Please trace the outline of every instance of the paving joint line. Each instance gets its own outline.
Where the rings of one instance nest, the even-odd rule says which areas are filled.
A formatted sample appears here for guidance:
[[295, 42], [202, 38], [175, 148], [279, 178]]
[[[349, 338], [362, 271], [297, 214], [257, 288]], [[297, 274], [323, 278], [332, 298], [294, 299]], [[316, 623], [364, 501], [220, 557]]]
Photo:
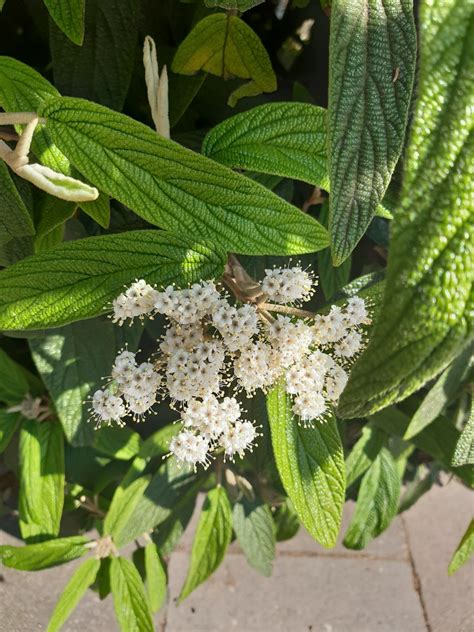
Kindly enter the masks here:
[[408, 550], [408, 556], [411, 569], [414, 588], [419, 600], [423, 615], [425, 625], [426, 625], [427, 632], [432, 632], [432, 627], [429, 620], [426, 604], [424, 599], [421, 581], [420, 577], [416, 568], [416, 564], [414, 558], [411, 548], [411, 545], [409, 531], [403, 515], [400, 515], [401, 522], [403, 527]]

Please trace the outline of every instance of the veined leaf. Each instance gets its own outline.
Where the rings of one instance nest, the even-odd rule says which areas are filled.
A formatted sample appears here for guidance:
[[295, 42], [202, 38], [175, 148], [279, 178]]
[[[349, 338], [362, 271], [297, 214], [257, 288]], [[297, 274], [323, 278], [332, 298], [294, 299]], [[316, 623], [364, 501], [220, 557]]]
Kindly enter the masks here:
[[305, 181], [329, 190], [326, 159], [327, 149], [326, 112], [323, 108], [305, 103], [283, 103], [279, 102], [261, 105], [227, 119], [213, 128], [204, 139], [202, 153], [215, 160], [230, 167], [278, 175]]
[[264, 2], [266, 0], [204, 0], [207, 7], [214, 8], [218, 7], [226, 9], [234, 9], [239, 11], [244, 12]]
[[40, 570], [65, 563], [80, 557], [86, 553], [88, 549], [86, 547], [88, 540], [85, 536], [73, 536], [71, 537], [61, 538], [35, 544], [18, 547], [7, 545], [0, 546], [0, 560], [5, 566], [19, 570], [33, 571]]
[[58, 632], [69, 617], [84, 595], [89, 587], [94, 583], [100, 566], [100, 560], [91, 558], [82, 563], [75, 571], [60, 597], [56, 605], [48, 625], [47, 632]]
[[216, 570], [223, 560], [232, 536], [232, 515], [231, 508], [227, 494], [223, 487], [219, 486], [209, 491], [206, 497], [194, 538], [189, 569], [187, 576], [179, 597], [179, 602], [183, 601], [189, 594], [203, 582]]
[[273, 448], [277, 467], [285, 489], [301, 521], [312, 536], [324, 546], [329, 548], [335, 545], [341, 522], [345, 493], [345, 468], [343, 450], [335, 419], [332, 415], [325, 423], [315, 422], [314, 427], [310, 428], [301, 427], [292, 412], [290, 399], [281, 383], [275, 387], [267, 396], [267, 402]]
[[0, 200], [0, 246], [14, 238], [35, 235], [35, 230], [34, 225], [30, 214], [12, 179], [7, 166], [3, 161], [0, 161], [0, 186], [2, 193]]
[[148, 543], [144, 550], [144, 556], [146, 579], [146, 584], [147, 592], [152, 612], [158, 612], [165, 602], [167, 591], [167, 574], [159, 555], [157, 547], [154, 543]]
[[154, 632], [154, 627], [150, 610], [143, 583], [137, 569], [132, 562], [122, 557], [114, 557], [111, 562], [110, 575], [112, 595], [113, 595], [115, 612], [122, 632]]
[[85, 7], [85, 0], [43, 0], [52, 18], [57, 25], [67, 36], [75, 44], [79, 46], [83, 44], [84, 37]]
[[351, 450], [346, 460], [346, 470], [347, 488], [362, 475], [371, 465], [377, 457], [380, 451], [387, 441], [388, 438], [385, 432], [368, 423], [362, 430], [361, 436]]
[[233, 518], [233, 527], [240, 545], [249, 564], [265, 576], [270, 576], [272, 572], [273, 561], [275, 556], [275, 528], [270, 508], [259, 500], [250, 501], [245, 498], [235, 503], [232, 514]]
[[[326, 248], [318, 252], [317, 261], [319, 279], [326, 301], [328, 301], [347, 284], [349, 280], [352, 262], [352, 257], [348, 256], [340, 266], [334, 266], [332, 260], [330, 248]], [[324, 201], [319, 216], [319, 220], [326, 228], [328, 224], [329, 203]]]
[[128, 427], [103, 426], [94, 431], [94, 435], [93, 446], [96, 450], [114, 458], [114, 459], [127, 461], [133, 458], [140, 452], [142, 444], [142, 440], [139, 434], [135, 431]]
[[474, 465], [474, 398], [471, 402], [471, 413], [467, 422], [460, 435], [456, 445], [454, 454], [451, 463], [452, 467], [457, 467], [467, 465]]
[[365, 232], [378, 204], [382, 199], [402, 149], [410, 103], [416, 60], [416, 35], [412, 0], [333, 0], [331, 14], [329, 104], [329, 168], [332, 193], [330, 199], [330, 223], [331, 245], [335, 265], [340, 265], [352, 251]]
[[64, 450], [64, 440], [61, 425], [56, 421], [49, 421], [41, 422], [25, 419], [22, 424], [20, 435], [20, 485], [19, 502], [20, 524], [21, 532], [24, 539], [37, 538], [45, 538], [58, 535], [64, 502], [64, 483], [65, 479]]
[[20, 404], [29, 392], [30, 388], [26, 374], [22, 366], [9, 357], [7, 353], [0, 348], [0, 401], [5, 403], [11, 406]]
[[10, 413], [5, 410], [0, 410], [0, 454], [6, 449], [10, 441], [19, 425], [22, 418], [21, 413]]
[[450, 562], [448, 569], [448, 574], [453, 575], [462, 565], [466, 563], [474, 552], [474, 520], [471, 521], [456, 550]]
[[430, 390], [417, 410], [411, 420], [405, 435], [404, 439], [410, 439], [428, 425], [441, 414], [462, 388], [465, 382], [468, 381], [471, 373], [474, 368], [474, 341], [447, 367]]
[[293, 538], [300, 528], [298, 517], [294, 510], [293, 505], [289, 499], [286, 499], [284, 503], [278, 507], [274, 515], [274, 519], [276, 530], [276, 539], [278, 542], [287, 540]]
[[0, 273], [0, 329], [30, 329], [59, 326], [77, 320], [103, 313], [124, 287], [140, 276], [151, 283], [165, 286], [170, 283], [185, 285], [197, 280], [220, 277], [225, 260], [222, 254], [213, 252], [203, 245], [193, 243], [162, 232], [150, 230], [88, 238], [66, 243], [51, 250], [23, 260]]
[[422, 2], [420, 19], [421, 37], [419, 93], [406, 162], [401, 204], [393, 223], [384, 303], [367, 348], [353, 368], [349, 382], [341, 398], [338, 412], [345, 417], [365, 415], [405, 398], [435, 376], [456, 357], [472, 335], [473, 281], [472, 262], [474, 255], [472, 184], [469, 169], [474, 147], [472, 97], [474, 25], [472, 4], [459, 0], [448, 0], [441, 3]]
[[236, 90], [229, 98], [229, 104], [233, 107], [242, 96], [254, 96], [263, 92], [274, 92], [277, 86], [276, 79], [268, 54], [256, 33], [242, 19], [232, 14], [216, 13], [201, 19], [180, 45], [175, 55], [172, 65], [173, 72], [188, 75], [192, 75], [202, 70], [224, 78], [236, 77], [244, 79], [251, 79], [249, 83]]
[[129, 207], [150, 222], [170, 230], [176, 234], [209, 239], [223, 250], [249, 254], [294, 254], [318, 250], [328, 244], [327, 232], [320, 224], [260, 185], [241, 175], [156, 134], [153, 130], [123, 115], [80, 99], [60, 98], [49, 103], [41, 112], [48, 120], [48, 129], [55, 141], [68, 156], [79, 171], [97, 186]]
[[80, 96], [118, 110], [122, 109], [131, 79], [138, 37], [138, 24], [139, 0], [87, 0], [85, 11], [85, 33], [83, 46], [78, 47], [53, 26], [50, 30], [50, 41], [53, 63], [53, 69], [55, 84], [60, 91], [70, 96]]
[[111, 535], [115, 541], [133, 513], [138, 503], [143, 496], [146, 489], [151, 479], [151, 475], [138, 477], [126, 487], [120, 486], [116, 489], [106, 516], [104, 522], [104, 535]]
[[170, 555], [177, 545], [190, 521], [195, 507], [198, 489], [192, 488], [176, 501], [171, 513], [159, 526], [152, 534], [153, 541], [156, 543], [161, 554], [165, 556]]
[[109, 319], [95, 319], [77, 322], [55, 330], [43, 337], [35, 337], [29, 341], [34, 361], [53, 400], [67, 440], [74, 446], [89, 445], [94, 441], [96, 449], [109, 454], [112, 450], [117, 458], [131, 459], [134, 455], [127, 449], [122, 457], [116, 455], [126, 444], [130, 437], [127, 429], [105, 428], [94, 430], [94, 424], [90, 422], [90, 406], [84, 403], [90, 395], [102, 385], [104, 376], [109, 374], [114, 359], [121, 348], [128, 344], [131, 351], [136, 351], [142, 327], [136, 324], [131, 327], [117, 328]]
[[387, 448], [383, 447], [363, 478], [360, 488], [355, 511], [344, 540], [344, 546], [353, 549], [363, 549], [374, 538], [385, 530], [397, 513], [401, 484], [395, 461]]

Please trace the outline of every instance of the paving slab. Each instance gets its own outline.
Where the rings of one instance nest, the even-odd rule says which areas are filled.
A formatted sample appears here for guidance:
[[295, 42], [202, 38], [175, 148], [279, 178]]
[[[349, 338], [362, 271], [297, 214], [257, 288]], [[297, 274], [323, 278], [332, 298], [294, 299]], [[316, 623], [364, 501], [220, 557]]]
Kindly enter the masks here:
[[171, 602], [168, 608], [166, 632], [225, 632], [229, 630], [255, 632], [426, 632], [422, 609], [413, 585], [410, 566], [407, 562], [323, 557], [298, 557], [281, 556], [276, 559], [273, 575], [269, 578], [262, 577], [248, 566], [243, 556], [235, 553], [228, 554], [223, 564], [211, 578], [194, 592], [178, 608], [175, 603], [186, 574], [189, 558], [186, 552], [178, 552], [173, 555], [169, 569]]
[[443, 487], [435, 486], [403, 515], [415, 571], [420, 585], [420, 591], [431, 632], [474, 632], [474, 563], [472, 559], [450, 578], [447, 574], [447, 568], [451, 558], [474, 513], [474, 493], [454, 479]]

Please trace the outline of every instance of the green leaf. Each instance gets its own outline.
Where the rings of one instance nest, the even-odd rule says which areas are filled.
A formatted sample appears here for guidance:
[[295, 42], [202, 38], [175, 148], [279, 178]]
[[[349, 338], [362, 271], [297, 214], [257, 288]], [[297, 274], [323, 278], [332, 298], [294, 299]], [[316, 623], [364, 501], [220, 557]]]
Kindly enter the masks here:
[[48, 121], [48, 129], [55, 141], [65, 152], [82, 174], [102, 190], [129, 207], [149, 222], [168, 229], [177, 234], [202, 239], [209, 238], [217, 246], [227, 251], [250, 254], [294, 254], [318, 250], [328, 244], [327, 232], [320, 224], [260, 185], [247, 178], [156, 134], [153, 130], [123, 115], [80, 99], [60, 98], [51, 102], [41, 111]]
[[[416, 447], [432, 456], [444, 466], [465, 481], [469, 486], [473, 487], [473, 474], [472, 467], [451, 467], [451, 460], [460, 437], [459, 431], [444, 417], [439, 417], [410, 440]], [[371, 416], [371, 422], [389, 434], [403, 437], [409, 424], [410, 417], [395, 407], [391, 406]]]
[[279, 102], [261, 105], [226, 119], [209, 132], [203, 142], [202, 153], [214, 160], [233, 168], [252, 170], [300, 180], [329, 189], [326, 160], [327, 148], [326, 119], [326, 110], [308, 103], [283, 103]]
[[214, 8], [218, 7], [223, 8], [229, 10], [237, 10], [241, 12], [244, 12], [264, 2], [266, 0], [205, 0], [205, 4], [207, 7]]
[[282, 505], [278, 507], [273, 517], [276, 529], [276, 539], [278, 542], [287, 540], [293, 538], [300, 528], [300, 524], [297, 515], [294, 511], [293, 505], [289, 499], [285, 499]]
[[[349, 282], [352, 260], [351, 256], [347, 257], [340, 266], [334, 266], [332, 261], [330, 248], [326, 248], [318, 252], [317, 261], [318, 275], [322, 290], [327, 302]], [[319, 221], [327, 228], [328, 218], [329, 206], [326, 201], [322, 206], [319, 217]]]
[[114, 458], [115, 459], [128, 461], [133, 458], [140, 452], [142, 444], [142, 440], [139, 434], [128, 427], [103, 426], [94, 432], [93, 446], [96, 450]]
[[389, 526], [397, 511], [401, 485], [395, 461], [387, 448], [382, 448], [378, 455], [362, 479], [355, 511], [345, 536], [343, 545], [351, 549], [363, 549], [370, 541], [381, 533]]
[[182, 602], [190, 593], [202, 583], [216, 570], [223, 560], [232, 536], [232, 511], [226, 491], [223, 487], [219, 486], [210, 491], [206, 496], [194, 538], [189, 569], [187, 576], [179, 597], [178, 602]]
[[[48, 335], [34, 338], [29, 341], [33, 359], [53, 400], [67, 439], [73, 446], [90, 445], [93, 441], [98, 450], [119, 458], [129, 459], [133, 457], [133, 450], [138, 438], [126, 429], [105, 428], [95, 431], [93, 423], [88, 423], [90, 418], [89, 406], [83, 403], [103, 384], [103, 377], [109, 374], [114, 359], [120, 349], [128, 342], [131, 352], [137, 348], [141, 327], [136, 325], [120, 329], [107, 319], [95, 319], [87, 321], [80, 321], [55, 330]], [[124, 455], [117, 456], [122, 450]]]
[[120, 533], [130, 518], [143, 495], [151, 479], [151, 475], [138, 477], [126, 487], [118, 486], [116, 489], [104, 521], [103, 529], [105, 535], [112, 535], [114, 541], [119, 538]]
[[25, 419], [22, 424], [20, 435], [20, 484], [19, 503], [20, 525], [22, 535], [24, 539], [38, 538], [45, 539], [52, 536], [58, 535], [64, 502], [64, 484], [65, 480], [64, 469], [64, 441], [61, 425], [56, 421], [49, 421], [41, 422]]
[[84, 39], [85, 17], [85, 0], [43, 0], [52, 18], [57, 25], [75, 45], [81, 46]]
[[466, 563], [474, 552], [474, 520], [471, 521], [456, 550], [450, 562], [448, 569], [448, 573], [451, 577], [460, 567]]
[[452, 467], [457, 467], [465, 465], [474, 465], [474, 398], [471, 401], [471, 413], [467, 422], [463, 429], [459, 438], [456, 444], [455, 451], [451, 463]]
[[6, 449], [8, 445], [19, 425], [22, 418], [21, 413], [10, 413], [5, 410], [0, 410], [0, 455]]
[[401, 513], [407, 510], [417, 502], [421, 496], [428, 492], [438, 479], [440, 467], [436, 463], [432, 463], [428, 471], [424, 465], [421, 465], [417, 468], [414, 479], [406, 484], [404, 493], [400, 500], [398, 509], [398, 513]]
[[145, 533], [150, 531], [163, 522], [171, 515], [176, 504], [190, 489], [198, 487], [201, 483], [200, 479], [196, 476], [192, 468], [179, 467], [175, 459], [170, 457], [154, 476], [139, 501], [129, 520], [115, 540], [117, 546], [121, 547]]
[[7, 353], [0, 348], [0, 401], [10, 405], [17, 405], [21, 403], [30, 390], [30, 386], [23, 368], [16, 362], [9, 357]]
[[464, 383], [468, 381], [474, 365], [474, 343], [470, 343], [464, 350], [441, 375], [426, 396], [411, 420], [405, 435], [404, 439], [410, 439], [440, 415], [453, 400], [461, 389]]
[[88, 549], [86, 547], [88, 540], [85, 536], [72, 536], [24, 546], [18, 547], [7, 545], [0, 546], [0, 559], [3, 565], [12, 568], [19, 570], [33, 571], [40, 570], [65, 563], [80, 557], [86, 553]]
[[245, 498], [235, 503], [233, 510], [233, 527], [240, 545], [249, 564], [265, 576], [270, 576], [272, 572], [273, 561], [275, 557], [275, 529], [270, 507], [258, 500], [250, 501]]
[[239, 95], [234, 94], [229, 100], [229, 105], [234, 106], [237, 98], [259, 94], [263, 92], [274, 92], [277, 87], [276, 77], [267, 52], [258, 36], [243, 20], [234, 15], [222, 13], [215, 13], [200, 20], [180, 45], [173, 60], [172, 67], [173, 72], [188, 75], [193, 75], [201, 70], [226, 79], [233, 77], [245, 79], [250, 79], [251, 90], [249, 95], [248, 89]]
[[154, 628], [151, 614], [142, 580], [134, 564], [128, 560], [122, 557], [112, 558], [110, 571], [111, 583], [111, 587], [116, 615], [122, 632], [153, 632]]
[[60, 597], [55, 607], [47, 628], [47, 632], [58, 632], [72, 613], [88, 589], [95, 581], [100, 565], [100, 560], [91, 558], [82, 563], [75, 571]]
[[277, 467], [285, 490], [292, 502], [300, 520], [312, 536], [324, 546], [329, 548], [335, 545], [341, 522], [345, 491], [345, 470], [343, 450], [335, 419], [332, 415], [325, 423], [315, 422], [313, 429], [301, 426], [291, 410], [291, 400], [280, 383], [267, 395], [267, 402], [273, 448]]
[[53, 63], [54, 83], [60, 91], [70, 96], [80, 96], [118, 110], [122, 109], [128, 90], [132, 74], [138, 36], [138, 22], [139, 4], [138, 0], [87, 0], [85, 14], [85, 34], [83, 46], [79, 47], [74, 44], [51, 24], [50, 29], [50, 44]]
[[158, 552], [156, 545], [154, 543], [150, 543], [144, 548], [146, 580], [146, 587], [151, 609], [153, 613], [158, 612], [165, 602], [167, 591], [167, 574]]
[[362, 237], [375, 213], [375, 209], [382, 199], [402, 150], [413, 84], [416, 58], [416, 35], [412, 0], [386, 0], [382, 3], [372, 0], [333, 0], [331, 14], [329, 105], [329, 166], [331, 186], [330, 209], [331, 248], [335, 265], [340, 265], [349, 255]]
[[69, 242], [55, 248], [51, 251], [27, 258], [0, 272], [0, 329], [30, 329], [59, 326], [74, 321], [103, 313], [124, 287], [140, 276], [152, 284], [165, 285], [172, 283], [187, 285], [194, 281], [220, 276], [224, 263], [223, 254], [213, 252], [203, 245], [193, 243], [162, 232], [149, 230], [95, 237]]
[[384, 303], [367, 347], [352, 370], [349, 382], [340, 400], [339, 411], [343, 417], [366, 415], [405, 398], [439, 373], [461, 352], [472, 334], [472, 267], [473, 221], [472, 184], [468, 169], [473, 147], [471, 100], [472, 90], [470, 75], [474, 70], [472, 6], [462, 0], [448, 0], [442, 3], [422, 2], [420, 19], [421, 33], [420, 70], [418, 86], [418, 99], [406, 161], [401, 203], [391, 228], [391, 241]]
[[30, 214], [11, 177], [8, 168], [4, 162], [0, 160], [0, 186], [2, 193], [0, 200], [0, 246], [17, 237], [31, 236], [35, 234], [35, 228]]
[[372, 464], [387, 441], [387, 434], [370, 423], [363, 427], [361, 436], [351, 450], [346, 460], [346, 479], [348, 487], [360, 477]]
[[194, 511], [197, 495], [197, 488], [192, 488], [178, 499], [169, 516], [163, 521], [152, 535], [153, 540], [157, 545], [162, 555], [166, 556], [171, 554], [177, 545], [190, 521]]
[[168, 424], [154, 433], [144, 440], [139, 452], [139, 456], [143, 458], [150, 458], [160, 456], [164, 456], [169, 453], [169, 445], [171, 440], [179, 431], [179, 425], [173, 424]]

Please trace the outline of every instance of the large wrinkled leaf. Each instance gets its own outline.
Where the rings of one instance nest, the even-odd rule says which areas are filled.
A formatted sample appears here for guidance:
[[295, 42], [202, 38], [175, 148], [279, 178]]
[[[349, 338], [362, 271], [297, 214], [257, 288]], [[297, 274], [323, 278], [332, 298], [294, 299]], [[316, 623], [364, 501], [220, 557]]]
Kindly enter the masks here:
[[259, 500], [251, 501], [244, 498], [233, 505], [233, 527], [240, 545], [249, 564], [265, 576], [270, 576], [272, 572], [273, 561], [275, 556], [275, 528], [270, 508]]
[[89, 238], [66, 243], [49, 251], [23, 260], [0, 273], [0, 329], [30, 329], [59, 326], [67, 323], [109, 311], [113, 299], [138, 277], [162, 286], [172, 283], [187, 285], [194, 281], [220, 276], [224, 262], [223, 255], [212, 251], [205, 246], [187, 241], [159, 231], [131, 231], [126, 233]]
[[472, 4], [461, 0], [449, 0], [441, 3], [424, 2], [421, 7], [420, 26], [421, 49], [417, 107], [414, 115], [406, 162], [401, 205], [393, 222], [384, 303], [367, 348], [354, 367], [348, 384], [341, 398], [339, 411], [342, 416], [351, 417], [368, 414], [406, 397], [435, 376], [457, 356], [472, 334], [473, 321], [472, 262], [474, 255], [472, 184], [469, 167], [474, 147], [471, 75], [474, 70], [474, 24]]
[[88, 0], [86, 4], [84, 45], [79, 48], [54, 27], [50, 28], [50, 42], [53, 61], [53, 69], [55, 84], [60, 91], [69, 96], [80, 96], [121, 111], [128, 90], [133, 68], [138, 37], [138, 22], [139, 0]]
[[58, 535], [64, 501], [65, 466], [64, 461], [64, 440], [61, 425], [56, 421], [41, 422], [25, 419], [22, 424], [20, 435], [20, 486], [19, 503], [20, 525], [23, 538], [45, 538]]
[[236, 91], [229, 97], [229, 105], [234, 106], [241, 97], [248, 96], [255, 96], [263, 92], [272, 92], [276, 90], [276, 78], [268, 54], [256, 33], [240, 18], [229, 13], [217, 13], [203, 18], [193, 29], [179, 46], [172, 64], [172, 70], [179, 74], [192, 75], [201, 70], [225, 78], [235, 77], [251, 80]]
[[466, 465], [474, 465], [474, 398], [471, 402], [471, 412], [469, 418], [460, 435], [457, 441], [454, 454], [451, 463], [452, 467], [458, 467]]
[[40, 570], [68, 562], [72, 560], [80, 557], [87, 552], [86, 544], [89, 540], [84, 536], [72, 536], [24, 546], [17, 547], [8, 545], [4, 545], [0, 546], [0, 560], [5, 566], [19, 570], [33, 571]]
[[291, 400], [280, 383], [268, 395], [267, 402], [273, 448], [277, 467], [285, 489], [292, 502], [300, 520], [312, 536], [327, 548], [335, 545], [340, 526], [345, 493], [345, 468], [343, 450], [335, 419], [332, 415], [325, 423], [315, 422], [313, 428], [306, 428], [299, 424], [291, 409]]
[[458, 546], [450, 562], [448, 569], [448, 574], [453, 575], [461, 566], [467, 562], [474, 553], [474, 520], [471, 521]]
[[20, 237], [31, 236], [35, 234], [35, 230], [31, 216], [9, 173], [8, 168], [4, 162], [0, 160], [0, 186], [2, 193], [0, 200], [0, 246], [13, 239]]
[[154, 627], [150, 610], [143, 583], [139, 573], [133, 563], [126, 559], [121, 557], [116, 557], [111, 560], [110, 575], [111, 589], [114, 601], [114, 606], [117, 618], [122, 632], [154, 632]]
[[53, 138], [83, 175], [100, 188], [131, 208], [148, 221], [180, 235], [202, 239], [209, 239], [224, 250], [250, 254], [294, 254], [317, 250], [327, 245], [327, 232], [320, 224], [260, 185], [216, 163], [156, 134], [153, 130], [123, 115], [80, 99], [58, 98], [48, 104], [41, 113], [48, 119], [47, 127]]
[[456, 396], [463, 386], [464, 383], [469, 380], [470, 375], [474, 367], [474, 343], [467, 346], [466, 348], [441, 375], [426, 396], [411, 420], [405, 435], [405, 439], [410, 439], [440, 415]]
[[371, 465], [377, 457], [381, 449], [385, 444], [388, 438], [384, 432], [371, 424], [367, 424], [362, 430], [361, 436], [352, 448], [346, 460], [346, 478], [348, 487], [362, 475]]
[[362, 480], [359, 492], [355, 511], [344, 539], [344, 546], [353, 549], [363, 549], [374, 538], [384, 531], [389, 525], [397, 513], [401, 484], [395, 461], [387, 448], [382, 448], [375, 460], [367, 471]]
[[338, 266], [347, 258], [365, 232], [386, 189], [402, 149], [410, 103], [416, 60], [416, 35], [412, 0], [333, 0], [331, 12], [329, 114], [329, 166], [331, 186], [330, 209], [331, 245], [334, 263]]
[[252, 8], [265, 1], [266, 0], [205, 0], [205, 6], [212, 8], [220, 7], [228, 10], [231, 9], [235, 9], [241, 12], [243, 12]]
[[85, 16], [85, 0], [43, 0], [52, 18], [57, 25], [75, 45], [81, 46], [84, 40]]
[[[317, 263], [319, 282], [327, 302], [344, 287], [348, 283], [350, 276], [352, 261], [352, 256], [347, 257], [340, 266], [334, 266], [332, 260], [330, 247], [318, 252]], [[322, 205], [318, 220], [327, 228], [328, 223], [329, 205], [327, 201]]]
[[46, 632], [56, 632], [60, 630], [90, 586], [94, 583], [100, 566], [100, 560], [92, 558], [83, 562], [75, 571], [60, 597], [56, 605], [48, 625]]
[[224, 487], [219, 486], [209, 491], [206, 497], [194, 538], [189, 569], [187, 576], [179, 597], [179, 601], [183, 600], [215, 571], [223, 560], [232, 536], [232, 515], [230, 503]]
[[[118, 352], [127, 343], [131, 352], [136, 350], [141, 330], [140, 326], [119, 328], [107, 319], [96, 319], [88, 321], [80, 321], [55, 330], [48, 335], [31, 339], [30, 344], [34, 361], [53, 400], [67, 439], [73, 446], [90, 445], [94, 441], [98, 450], [116, 455], [123, 448], [130, 436], [125, 429], [104, 428], [96, 431], [90, 420], [90, 405], [83, 404], [103, 383], [103, 378], [110, 373], [113, 361]], [[128, 450], [123, 458], [132, 458], [133, 454]]]

